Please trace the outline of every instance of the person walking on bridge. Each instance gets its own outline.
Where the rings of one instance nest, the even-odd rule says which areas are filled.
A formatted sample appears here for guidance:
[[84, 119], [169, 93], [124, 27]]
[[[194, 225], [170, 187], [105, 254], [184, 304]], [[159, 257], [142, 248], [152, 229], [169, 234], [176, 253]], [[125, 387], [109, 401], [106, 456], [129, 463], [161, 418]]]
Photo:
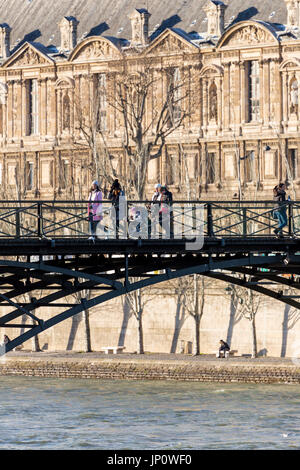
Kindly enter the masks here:
[[96, 236], [97, 227], [99, 223], [103, 218], [102, 213], [102, 192], [100, 189], [98, 181], [94, 180], [91, 187], [89, 195], [88, 211], [89, 227], [90, 232], [91, 236], [89, 238], [90, 240], [94, 240]]
[[275, 186], [273, 190], [274, 196], [274, 200], [278, 203], [275, 208], [273, 212], [274, 218], [278, 220], [278, 226], [274, 231], [274, 233], [280, 237], [283, 237], [282, 229], [287, 225], [286, 201], [286, 190], [285, 192], [286, 187], [284, 183], [280, 183], [279, 185]]

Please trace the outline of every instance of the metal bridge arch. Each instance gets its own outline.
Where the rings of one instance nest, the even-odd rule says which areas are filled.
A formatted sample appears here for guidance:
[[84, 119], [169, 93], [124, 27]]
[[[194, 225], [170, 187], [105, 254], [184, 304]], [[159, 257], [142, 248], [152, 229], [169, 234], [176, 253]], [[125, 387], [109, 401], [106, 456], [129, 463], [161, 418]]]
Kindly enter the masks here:
[[[0, 260], [0, 266], [6, 267], [12, 271], [16, 269], [24, 272], [26, 278], [26, 270], [30, 269], [30, 275], [44, 280], [26, 284], [21, 282], [19, 288], [15, 287], [4, 295], [0, 294], [2, 301], [7, 301], [8, 305], [15, 306], [14, 310], [0, 317], [0, 327], [14, 326], [11, 322], [25, 313], [30, 317], [37, 321], [37, 325], [15, 325], [14, 327], [24, 327], [30, 329], [12, 340], [6, 345], [6, 352], [10, 351], [36, 335], [81, 312], [138, 289], [157, 284], [191, 274], [198, 274], [241, 286], [300, 309], [300, 303], [295, 296], [289, 296], [266, 287], [260, 283], [267, 280], [277, 285], [289, 286], [300, 290], [300, 284], [290, 279], [283, 278], [282, 274], [298, 272], [298, 265], [300, 275], [300, 256], [280, 253], [271, 256], [264, 254], [259, 256], [251, 254], [237, 255], [206, 256], [200, 255], [171, 256], [157, 259], [150, 257], [148, 263], [144, 264], [138, 262], [128, 265], [128, 257], [122, 258], [113, 276], [102, 271], [101, 275], [91, 273], [85, 268], [81, 270], [64, 268], [50, 264], [22, 262], [16, 262], [8, 260]], [[86, 289], [97, 289], [110, 290], [88, 300], [82, 299], [81, 303], [75, 304], [45, 321], [37, 317], [35, 312], [38, 308], [48, 305], [56, 306], [55, 301]], [[46, 291], [57, 278], [50, 279], [46, 276], [51, 272], [62, 276], [61, 288], [25, 306], [19, 305], [11, 299], [23, 293], [29, 293], [37, 289], [43, 283]], [[248, 275], [248, 280], [240, 279], [233, 275], [239, 273]], [[129, 282], [130, 277], [139, 277], [139, 281]], [[165, 272], [158, 274], [153, 274], [157, 269]], [[270, 270], [265, 272], [261, 271], [262, 267]]]

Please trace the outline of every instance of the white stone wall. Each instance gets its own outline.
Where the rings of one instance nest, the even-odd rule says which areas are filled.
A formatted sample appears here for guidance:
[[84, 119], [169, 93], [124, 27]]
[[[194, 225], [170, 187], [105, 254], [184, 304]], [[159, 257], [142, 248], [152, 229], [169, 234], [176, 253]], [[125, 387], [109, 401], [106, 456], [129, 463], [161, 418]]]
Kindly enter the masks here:
[[[182, 317], [182, 311], [176, 318], [177, 307], [175, 297], [170, 295], [166, 283], [160, 294], [156, 294], [146, 305], [143, 317], [144, 339], [144, 348], [146, 352], [156, 353], [160, 352], [165, 353], [175, 352], [180, 354], [182, 341], [194, 342], [194, 320], [187, 314]], [[226, 283], [217, 290], [208, 289], [205, 302], [205, 307], [200, 330], [201, 353], [212, 354], [216, 351], [220, 339], [228, 340], [232, 349], [238, 350], [238, 355], [245, 354], [251, 354], [252, 346], [251, 325], [248, 319], [243, 318], [239, 319], [235, 318], [232, 327], [233, 313], [230, 300], [232, 296], [225, 294]], [[264, 299], [256, 316], [257, 342], [258, 350], [261, 354], [265, 351], [268, 356], [279, 357], [283, 355], [291, 358], [295, 353], [296, 342], [300, 335], [300, 312], [296, 312], [288, 306], [279, 301]], [[127, 353], [137, 351], [137, 322], [134, 316], [124, 307], [122, 299], [117, 299], [90, 310], [91, 340], [93, 351], [100, 351], [102, 347], [123, 344]], [[39, 335], [41, 348], [50, 351], [61, 351], [65, 350], [84, 351], [84, 325], [81, 314], [73, 319], [69, 319]], [[45, 320], [60, 310], [52, 308], [42, 314]], [[12, 338], [18, 334], [20, 330], [6, 330], [6, 334]], [[24, 349], [31, 349], [32, 339], [24, 344]], [[287, 329], [287, 318], [289, 318], [288, 326], [292, 328]]]

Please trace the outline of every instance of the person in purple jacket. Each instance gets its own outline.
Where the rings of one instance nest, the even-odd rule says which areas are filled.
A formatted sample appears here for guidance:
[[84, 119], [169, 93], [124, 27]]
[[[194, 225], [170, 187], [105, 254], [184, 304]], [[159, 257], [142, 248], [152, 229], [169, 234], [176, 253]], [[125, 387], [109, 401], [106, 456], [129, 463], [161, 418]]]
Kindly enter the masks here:
[[96, 237], [97, 227], [99, 223], [103, 218], [102, 213], [102, 192], [99, 186], [98, 181], [94, 180], [92, 183], [91, 189], [89, 195], [88, 202], [89, 200], [88, 206], [88, 210], [89, 228], [91, 236], [88, 238], [93, 241]]

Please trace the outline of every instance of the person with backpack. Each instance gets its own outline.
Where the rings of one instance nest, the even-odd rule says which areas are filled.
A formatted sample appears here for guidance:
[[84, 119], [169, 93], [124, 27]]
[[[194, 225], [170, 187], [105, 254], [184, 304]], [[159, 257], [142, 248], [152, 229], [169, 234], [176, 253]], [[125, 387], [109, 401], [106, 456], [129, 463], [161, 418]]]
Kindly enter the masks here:
[[118, 179], [115, 179], [112, 185], [108, 195], [108, 199], [112, 201], [112, 203], [114, 206], [118, 206], [119, 202], [119, 198], [122, 194], [122, 189]]
[[283, 237], [282, 229], [287, 225], [286, 200], [286, 190], [285, 192], [286, 187], [284, 183], [280, 183], [280, 184], [274, 187], [273, 191], [274, 197], [274, 201], [278, 202], [277, 203], [276, 207], [275, 207], [273, 212], [273, 216], [278, 222], [278, 226], [274, 231], [274, 233], [280, 237]]

